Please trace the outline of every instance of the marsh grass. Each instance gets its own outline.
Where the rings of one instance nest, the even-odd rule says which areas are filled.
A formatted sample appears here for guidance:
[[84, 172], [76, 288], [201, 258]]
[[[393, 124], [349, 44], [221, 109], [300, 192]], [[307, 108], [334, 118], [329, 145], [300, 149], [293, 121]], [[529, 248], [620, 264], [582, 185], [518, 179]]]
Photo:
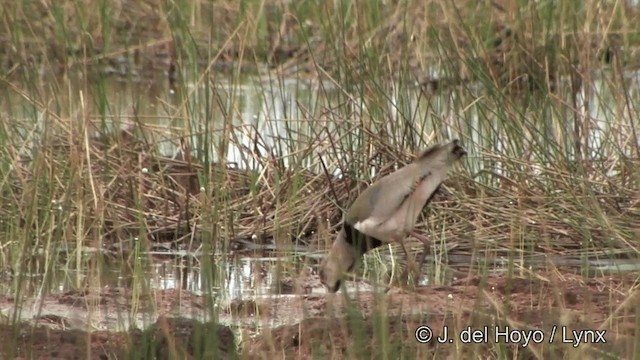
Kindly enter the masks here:
[[[159, 241], [172, 240], [193, 251], [199, 247], [202, 284], [207, 299], [206, 307], [214, 320], [228, 278], [223, 265], [239, 240], [286, 251], [294, 244], [326, 251], [345, 209], [368, 183], [410, 160], [413, 153], [432, 143], [460, 136], [470, 153], [423, 216], [419, 230], [434, 241], [431, 279], [437, 286], [450, 282], [449, 256], [468, 255], [471, 264], [459, 264], [469, 277], [480, 276], [479, 295], [489, 275], [503, 269], [508, 279], [534, 277], [528, 266], [558, 273], [552, 255], [582, 260], [578, 273], [594, 275], [590, 260], [637, 259], [640, 216], [637, 76], [638, 8], [622, 4], [533, 2], [525, 3], [444, 2], [352, 3], [347, 1], [282, 3], [268, 1], [214, 2], [54, 2], [49, 5], [17, 1], [3, 8], [2, 67], [7, 70], [2, 85], [10, 95], [3, 99], [0, 132], [1, 266], [15, 271], [12, 294], [16, 303], [32, 295], [29, 274], [43, 273], [37, 295], [53, 292], [55, 270], [61, 261], [77, 288], [96, 287], [111, 258], [123, 260], [132, 279], [129, 318], [133, 320], [154, 291], [146, 274], [154, 259], [147, 253]], [[374, 313], [371, 337], [357, 307], [348, 306], [346, 319], [353, 348], [345, 354], [326, 346], [314, 349], [317, 356], [365, 358], [379, 350], [382, 357], [448, 353], [458, 358], [481, 354], [494, 358], [568, 356], [570, 350], [555, 344], [524, 349], [502, 344], [468, 347], [459, 344], [429, 351], [393, 337], [388, 313]], [[146, 106], [146, 94], [130, 91], [119, 97], [101, 72], [144, 79], [148, 71], [168, 75], [174, 96], [150, 89], [155, 107]], [[609, 318], [586, 325], [606, 327], [622, 337], [639, 335], [636, 283], [621, 304], [613, 303]], [[511, 318], [508, 298], [485, 297], [489, 300], [468, 312], [482, 317], [473, 324], [496, 323], [527, 327]], [[388, 262], [387, 247], [365, 257], [365, 276], [376, 282], [403, 261]], [[247, 71], [271, 69], [251, 85], [260, 91], [252, 99], [244, 96]], [[637, 344], [619, 348], [619, 356], [630, 358], [638, 354]], [[160, 149], [177, 148], [184, 143], [178, 160]], [[456, 325], [462, 329], [469, 319], [453, 312]], [[63, 73], [62, 79], [42, 77], [39, 73]], [[549, 258], [541, 265], [534, 260], [541, 253]], [[558, 305], [561, 318], [572, 310]], [[591, 346], [569, 357], [586, 356]], [[562, 294], [561, 282], [549, 288]], [[247, 115], [255, 102], [260, 112]]]

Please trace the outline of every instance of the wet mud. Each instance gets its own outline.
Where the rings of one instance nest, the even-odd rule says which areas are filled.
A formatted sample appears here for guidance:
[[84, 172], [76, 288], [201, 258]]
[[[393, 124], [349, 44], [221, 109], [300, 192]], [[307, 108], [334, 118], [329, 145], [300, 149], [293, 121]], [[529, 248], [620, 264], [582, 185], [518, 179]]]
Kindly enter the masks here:
[[[307, 276], [308, 290], [289, 294], [276, 294], [224, 301], [194, 295], [184, 290], [157, 290], [150, 296], [131, 303], [132, 294], [123, 289], [110, 288], [67, 292], [48, 296], [41, 300], [16, 301], [8, 296], [0, 299], [4, 321], [0, 328], [0, 339], [15, 339], [16, 348], [2, 348], [2, 358], [64, 359], [149, 358], [245, 358], [249, 359], [366, 357], [383, 353], [405, 357], [483, 356], [495, 358], [497, 349], [517, 358], [530, 358], [556, 356], [578, 351], [600, 358], [615, 358], [616, 354], [629, 353], [640, 335], [635, 320], [638, 309], [638, 291], [633, 276], [586, 278], [573, 274], [539, 273], [528, 277], [508, 277], [504, 275], [459, 279], [447, 286], [420, 286], [414, 289], [395, 287], [386, 292], [382, 288], [356, 291], [352, 286], [348, 293], [328, 294], [319, 287], [315, 273]], [[416, 331], [424, 326], [431, 328], [433, 337], [427, 344], [416, 341]], [[527, 342], [524, 337], [509, 338], [499, 334], [508, 330], [538, 335]], [[487, 337], [469, 345], [462, 336], [476, 330]], [[12, 326], [12, 314], [16, 307], [22, 309], [22, 319]], [[591, 333], [590, 341], [576, 345], [578, 333]], [[215, 321], [206, 316], [217, 312]], [[496, 334], [501, 345], [495, 345]]]

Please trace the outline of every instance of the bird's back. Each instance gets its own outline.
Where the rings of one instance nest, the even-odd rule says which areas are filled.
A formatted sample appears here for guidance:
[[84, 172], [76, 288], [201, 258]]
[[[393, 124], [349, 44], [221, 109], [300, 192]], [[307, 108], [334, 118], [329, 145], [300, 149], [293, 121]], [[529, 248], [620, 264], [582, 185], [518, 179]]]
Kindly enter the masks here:
[[437, 156], [433, 159], [433, 153], [430, 157], [419, 158], [414, 162], [378, 180], [362, 193], [353, 204], [346, 219], [357, 229], [366, 234], [388, 242], [393, 241], [402, 236], [413, 228], [420, 212], [427, 201], [446, 177], [447, 169], [446, 163]]

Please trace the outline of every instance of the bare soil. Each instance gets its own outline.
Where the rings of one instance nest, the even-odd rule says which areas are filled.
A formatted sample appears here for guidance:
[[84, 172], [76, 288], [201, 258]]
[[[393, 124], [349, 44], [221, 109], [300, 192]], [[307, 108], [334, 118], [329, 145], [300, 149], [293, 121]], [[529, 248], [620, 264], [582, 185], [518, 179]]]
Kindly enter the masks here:
[[[637, 279], [633, 276], [585, 278], [575, 274], [537, 273], [529, 278], [492, 275], [483, 278], [473, 277], [457, 281], [449, 286], [420, 286], [414, 290], [394, 288], [388, 291], [349, 291], [348, 295], [323, 293], [313, 273], [307, 276], [313, 292], [253, 298], [249, 300], [235, 300], [220, 306], [219, 323], [201, 322], [209, 307], [207, 299], [178, 290], [156, 291], [154, 296], [135, 304], [152, 324], [142, 332], [140, 322], [129, 331], [102, 330], [123, 322], [122, 315], [132, 311], [131, 294], [123, 289], [100, 289], [51, 295], [44, 298], [39, 312], [12, 327], [8, 319], [0, 328], [0, 343], [18, 343], [18, 348], [1, 348], [1, 358], [64, 359], [150, 358], [209, 358], [213, 357], [259, 359], [290, 358], [365, 358], [382, 353], [406, 358], [480, 355], [491, 358], [498, 357], [497, 349], [514, 358], [533, 358], [582, 354], [590, 358], [616, 358], [620, 354], [629, 354], [640, 337], [635, 321], [639, 307]], [[506, 329], [535, 330], [544, 337], [543, 343], [523, 345], [523, 340], [508, 344], [503, 337], [499, 347], [494, 342], [496, 325], [501, 332]], [[446, 325], [451, 342], [422, 344], [415, 340], [416, 329], [423, 325], [430, 326], [434, 336], [442, 336]], [[470, 325], [474, 330], [487, 328], [488, 343], [464, 344], [458, 339]], [[591, 342], [575, 346], [575, 335], [571, 330], [603, 330], [602, 340], [592, 335]], [[4, 297], [0, 301], [5, 316], [16, 304], [15, 299]], [[35, 299], [20, 302], [23, 311], [34, 307]], [[91, 315], [97, 319], [102, 316], [102, 321], [87, 321]], [[555, 326], [554, 341], [549, 340]]]

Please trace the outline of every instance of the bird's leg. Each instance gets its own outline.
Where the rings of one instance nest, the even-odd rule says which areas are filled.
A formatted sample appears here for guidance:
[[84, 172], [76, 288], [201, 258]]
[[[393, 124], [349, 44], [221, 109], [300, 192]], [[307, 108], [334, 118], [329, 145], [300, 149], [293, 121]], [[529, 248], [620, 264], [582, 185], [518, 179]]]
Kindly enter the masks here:
[[430, 248], [431, 250], [429, 239], [425, 236], [421, 235], [414, 231], [413, 232], [412, 230], [411, 235], [415, 237], [423, 243], [423, 250], [419, 258], [419, 261], [417, 261], [419, 267], [418, 268], [418, 272], [416, 276], [419, 277], [421, 274], [427, 254], [430, 253]]
[[408, 252], [404, 243], [404, 241], [400, 241], [400, 244], [403, 251], [406, 257], [407, 261], [407, 263], [404, 270], [400, 276], [400, 280], [403, 281], [408, 281], [409, 270], [412, 265], [413, 262]]
[[[410, 274], [413, 280], [416, 284], [426, 256], [426, 251], [428, 251], [428, 246], [429, 242], [427, 238], [418, 234], [412, 232], [410, 233], [420, 240], [424, 245], [424, 249], [423, 253], [420, 258], [420, 260], [416, 262], [417, 259], [410, 255], [403, 240], [397, 241], [400, 245], [404, 254], [405, 254], [407, 261], [405, 268], [399, 277], [399, 281], [409, 286]], [[416, 263], [420, 265], [416, 270]]]

